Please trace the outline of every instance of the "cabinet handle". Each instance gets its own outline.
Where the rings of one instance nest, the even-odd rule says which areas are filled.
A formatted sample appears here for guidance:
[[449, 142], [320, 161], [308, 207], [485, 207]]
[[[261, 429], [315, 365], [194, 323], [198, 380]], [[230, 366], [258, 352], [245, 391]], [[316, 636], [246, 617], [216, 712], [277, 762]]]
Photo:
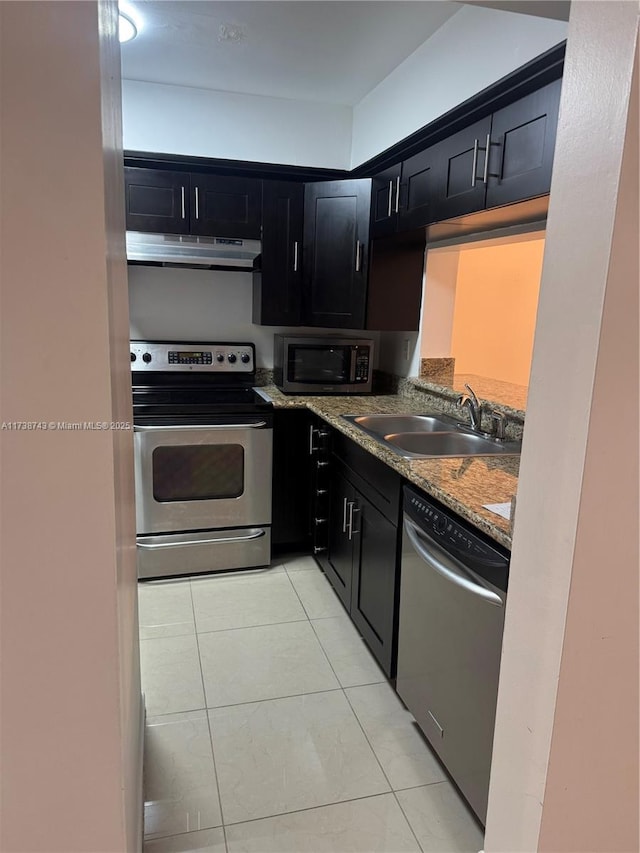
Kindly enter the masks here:
[[358, 535], [360, 532], [360, 530], [353, 530], [353, 514], [361, 512], [360, 508], [354, 505], [351, 512], [350, 526], [351, 530], [350, 531], [352, 536]]
[[183, 220], [186, 218], [185, 199], [185, 188], [183, 185], [181, 188], [181, 217]]
[[347, 525], [348, 538], [350, 542], [355, 534], [356, 536], [361, 531], [353, 529], [353, 518], [354, 514], [360, 512], [360, 509], [356, 506], [354, 501], [349, 501], [348, 504], [349, 509]]
[[199, 189], [196, 185], [195, 190], [195, 218], [199, 220]]
[[293, 271], [296, 272], [298, 271], [299, 245], [298, 241], [294, 241], [294, 252]]
[[314, 554], [318, 554], [326, 551], [327, 550], [326, 546], [314, 546], [313, 548], [313, 552]]
[[479, 140], [476, 138], [474, 141], [474, 146], [472, 168], [472, 173], [471, 186], [473, 189], [476, 185], [476, 173], [478, 156], [479, 144]]
[[329, 462], [327, 461], [318, 461], [317, 463], [317, 467], [318, 469], [329, 466]]
[[400, 181], [400, 176], [397, 176], [396, 181], [396, 189], [395, 210], [396, 215], [399, 211], [399, 203]]
[[353, 501], [347, 501], [348, 511], [348, 515], [346, 523], [346, 532], [348, 536], [348, 540], [351, 541], [352, 537], [353, 510], [354, 503]]
[[343, 497], [343, 523], [342, 532], [345, 533], [347, 532], [347, 509], [348, 501], [347, 497]]
[[355, 272], [360, 272], [361, 266], [361, 251], [362, 243], [357, 239], [356, 244]]
[[327, 519], [325, 518], [319, 517], [321, 518], [314, 518], [314, 523], [316, 526], [327, 522]]
[[309, 455], [313, 455], [318, 449], [318, 448], [314, 446], [313, 441], [316, 430], [311, 424], [309, 427]]
[[392, 212], [393, 190], [393, 180], [389, 180], [389, 191], [388, 208], [388, 212], [386, 216], [391, 217]]
[[487, 133], [486, 141], [485, 160], [484, 170], [483, 177], [483, 181], [486, 185], [488, 182], [489, 158], [490, 148], [490, 133]]

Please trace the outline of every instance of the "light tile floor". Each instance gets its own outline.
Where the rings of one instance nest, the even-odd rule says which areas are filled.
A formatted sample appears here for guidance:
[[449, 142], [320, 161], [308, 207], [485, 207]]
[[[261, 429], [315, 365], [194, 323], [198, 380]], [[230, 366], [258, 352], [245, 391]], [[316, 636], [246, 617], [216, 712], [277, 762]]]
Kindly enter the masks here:
[[145, 746], [145, 853], [406, 853], [476, 853], [483, 847], [482, 833], [350, 621], [333, 590], [311, 557], [295, 557], [263, 570], [172, 581], [147, 582], [139, 586], [142, 681], [147, 710]]

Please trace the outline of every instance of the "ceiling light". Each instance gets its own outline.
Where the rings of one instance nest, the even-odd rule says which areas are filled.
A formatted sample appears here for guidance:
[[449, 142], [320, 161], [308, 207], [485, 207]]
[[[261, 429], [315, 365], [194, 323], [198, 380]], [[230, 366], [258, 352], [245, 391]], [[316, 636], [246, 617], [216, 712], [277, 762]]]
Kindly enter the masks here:
[[128, 42], [134, 39], [141, 29], [141, 18], [128, 2], [119, 1], [119, 39], [120, 43]]
[[128, 16], [121, 12], [119, 14], [119, 42], [124, 43], [130, 41], [137, 35], [137, 29], [133, 21]]

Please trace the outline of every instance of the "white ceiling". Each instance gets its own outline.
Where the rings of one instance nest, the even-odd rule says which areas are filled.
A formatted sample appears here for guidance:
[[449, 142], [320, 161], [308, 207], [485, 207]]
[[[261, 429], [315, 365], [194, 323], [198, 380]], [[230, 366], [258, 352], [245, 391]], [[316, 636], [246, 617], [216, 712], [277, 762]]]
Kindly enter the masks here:
[[461, 4], [447, 0], [329, 0], [198, 0], [133, 0], [127, 4], [143, 18], [139, 35], [131, 42], [122, 45], [122, 75], [127, 79], [335, 104], [355, 105], [456, 12]]

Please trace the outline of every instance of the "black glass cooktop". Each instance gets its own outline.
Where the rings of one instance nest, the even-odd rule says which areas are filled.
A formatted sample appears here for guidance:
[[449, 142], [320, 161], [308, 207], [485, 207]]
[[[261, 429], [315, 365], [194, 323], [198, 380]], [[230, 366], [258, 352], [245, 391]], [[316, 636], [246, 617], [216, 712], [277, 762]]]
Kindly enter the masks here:
[[146, 423], [155, 418], [158, 424], [162, 419], [179, 417], [182, 423], [192, 419], [195, 424], [208, 416], [246, 414], [258, 414], [271, 412], [273, 407], [270, 401], [253, 388], [169, 387], [158, 388], [150, 387], [133, 387], [133, 401], [134, 421], [140, 424], [143, 417]]

